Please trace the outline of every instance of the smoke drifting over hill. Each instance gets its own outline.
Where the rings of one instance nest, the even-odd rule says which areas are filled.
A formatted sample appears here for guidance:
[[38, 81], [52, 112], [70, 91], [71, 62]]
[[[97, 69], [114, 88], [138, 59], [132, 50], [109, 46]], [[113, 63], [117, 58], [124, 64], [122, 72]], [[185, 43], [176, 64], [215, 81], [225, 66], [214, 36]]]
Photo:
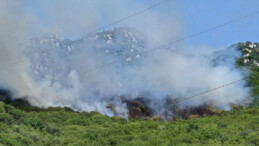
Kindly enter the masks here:
[[[183, 48], [174, 50], [168, 49], [162, 49], [148, 53], [142, 53], [180, 36], [181, 28], [177, 21], [166, 22], [165, 20], [171, 20], [170, 15], [161, 17], [160, 13], [148, 13], [149, 23], [140, 26], [140, 20], [131, 25], [136, 29], [125, 27], [112, 29], [108, 31], [88, 34], [76, 40], [64, 39], [56, 35], [44, 35], [40, 37], [35, 37], [28, 41], [23, 38], [30, 38], [28, 34], [31, 31], [27, 25], [26, 16], [18, 17], [12, 9], [19, 9], [19, 5], [8, 2], [0, 2], [1, 8], [0, 19], [8, 21], [1, 21], [0, 36], [1, 47], [0, 48], [0, 67], [10, 67], [0, 71], [0, 88], [11, 90], [15, 97], [27, 96], [31, 104], [42, 107], [53, 106], [66, 106], [85, 111], [97, 111], [110, 116], [115, 114], [123, 116], [128, 116], [126, 100], [128, 101], [141, 98], [146, 106], [159, 115], [167, 111], [168, 99], [182, 99], [190, 96], [242, 78], [243, 76], [240, 70], [235, 69], [235, 59], [242, 55], [233, 47], [218, 51], [206, 51], [210, 53], [204, 53], [202, 49], [194, 48], [196, 53], [187, 48]], [[238, 102], [248, 94], [248, 90], [244, 86], [244, 81], [190, 100], [179, 103], [180, 106], [187, 106], [201, 105], [205, 103], [214, 105], [220, 108], [228, 109], [229, 104]], [[11, 66], [12, 63], [22, 59], [27, 58], [24, 62]], [[111, 104], [113, 108], [106, 108]], [[11, 6], [6, 9], [6, 5]], [[111, 65], [107, 64], [115, 63]]]
[[[22, 1], [18, 2], [2, 1], [0, 3], [0, 20], [1, 18], [0, 27], [0, 57], [0, 64], [1, 68], [0, 73], [0, 87], [7, 89], [12, 90], [15, 95], [14, 96], [26, 95], [30, 91], [34, 84], [30, 76], [29, 71], [30, 67], [30, 63], [25, 61], [25, 57], [24, 57], [22, 52], [24, 48], [23, 45], [26, 40], [29, 36], [29, 32], [28, 31], [32, 17], [23, 13], [20, 7]], [[20, 64], [16, 65], [16, 62], [24, 61]]]

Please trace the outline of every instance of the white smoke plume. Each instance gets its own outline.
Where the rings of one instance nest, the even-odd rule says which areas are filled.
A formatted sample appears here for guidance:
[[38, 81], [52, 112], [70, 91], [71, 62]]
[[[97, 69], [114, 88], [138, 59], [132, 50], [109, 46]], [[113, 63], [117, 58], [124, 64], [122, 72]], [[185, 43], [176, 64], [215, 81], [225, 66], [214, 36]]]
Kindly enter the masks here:
[[[1, 1], [0, 4], [0, 20], [1, 18], [0, 25], [0, 65], [1, 68], [0, 73], [0, 84], [1, 88], [9, 89], [13, 91], [17, 95], [26, 95], [29, 91], [33, 83], [28, 73], [29, 69], [29, 63], [25, 59], [25, 58], [22, 54], [23, 49], [22, 44], [24, 42], [28, 39], [28, 30], [30, 26], [29, 24], [34, 20], [30, 16], [23, 13], [23, 15], [20, 15], [22, 11], [20, 7], [22, 1], [17, 2], [11, 1]], [[23, 62], [20, 64], [17, 62]]]
[[[14, 10], [20, 10], [20, 5], [11, 1], [0, 2], [0, 14], [1, 20], [0, 37], [0, 66], [3, 67], [23, 58], [28, 58], [27, 61], [0, 71], [0, 87], [11, 90], [16, 97], [27, 96], [32, 104], [40, 107], [57, 106], [67, 106], [82, 111], [97, 111], [110, 116], [114, 115], [114, 112], [106, 106], [113, 103], [115, 112], [119, 115], [127, 117], [127, 106], [121, 97], [123, 96], [127, 100], [133, 100], [137, 98], [144, 98], [150, 101], [147, 106], [153, 110], [158, 114], [165, 110], [163, 107], [168, 97], [174, 97], [182, 99], [190, 96], [242, 78], [244, 74], [239, 70], [235, 69], [235, 59], [241, 56], [234, 47], [215, 52], [211, 51], [204, 52], [203, 49], [197, 48], [188, 49], [183, 46], [175, 50], [163, 48], [153, 52], [142, 54], [141, 53], [181, 36], [182, 26], [177, 19], [170, 13], [166, 15], [157, 11], [147, 12], [146, 16], [142, 19], [137, 17], [133, 22], [127, 23], [136, 29], [123, 29], [118, 28], [112, 31], [90, 34], [78, 40], [63, 39], [56, 35], [49, 35], [32, 39], [29, 43], [23, 38], [29, 38], [30, 26], [25, 14], [19, 16]], [[90, 2], [91, 8], [82, 15], [77, 15], [73, 13], [67, 16], [69, 23], [63, 26], [65, 20], [59, 15], [59, 11], [71, 5], [82, 5], [78, 1], [71, 4], [71, 1], [63, 1], [60, 9], [54, 9], [55, 5], [60, 5], [54, 2], [52, 7], [45, 10], [52, 13], [50, 17], [57, 18], [58, 23], [49, 27], [37, 25], [45, 32], [59, 32], [65, 36], [69, 36], [65, 30], [78, 32], [91, 30], [101, 23], [96, 19], [101, 16], [103, 12], [107, 12], [110, 16], [117, 16], [112, 11], [124, 10], [121, 7], [126, 5], [124, 2], [118, 3], [119, 9], [105, 2], [104, 8], [101, 14], [94, 10], [100, 10], [100, 2]], [[224, 109], [228, 109], [231, 102], [236, 103], [248, 94], [248, 90], [244, 86], [244, 82], [238, 83], [181, 103], [182, 106], [193, 105], [201, 105], [205, 103], [212, 103], [216, 106]], [[55, 29], [60, 25], [61, 30]], [[30, 45], [19, 45], [19, 43], [28, 44]], [[137, 5], [141, 9], [145, 6]], [[135, 43], [137, 46], [130, 46]], [[115, 63], [111, 65], [106, 65], [110, 63]], [[213, 49], [206, 48], [208, 51]], [[70, 22], [70, 17], [73, 23]], [[72, 36], [76, 35], [71, 33]]]

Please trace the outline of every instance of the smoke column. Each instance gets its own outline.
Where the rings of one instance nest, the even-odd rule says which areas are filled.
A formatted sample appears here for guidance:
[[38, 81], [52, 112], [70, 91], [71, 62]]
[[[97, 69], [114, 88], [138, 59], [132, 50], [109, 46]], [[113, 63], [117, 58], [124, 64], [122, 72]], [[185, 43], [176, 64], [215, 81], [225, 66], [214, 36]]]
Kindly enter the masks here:
[[[0, 14], [1, 20], [0, 37], [0, 67], [8, 66], [11, 63], [23, 58], [27, 58], [27, 61], [0, 71], [0, 87], [11, 90], [15, 97], [27, 96], [31, 104], [42, 107], [55, 106], [67, 106], [82, 111], [97, 111], [110, 116], [114, 114], [106, 105], [113, 104], [117, 114], [126, 117], [128, 112], [126, 103], [123, 102], [122, 96], [129, 100], [133, 100], [140, 97], [150, 100], [147, 106], [159, 114], [166, 110], [163, 108], [168, 97], [174, 97], [180, 99], [199, 93], [242, 78], [244, 74], [239, 70], [235, 69], [235, 59], [241, 55], [234, 47], [215, 51], [207, 46], [206, 50], [199, 48], [189, 48], [182, 45], [173, 49], [162, 49], [145, 54], [141, 53], [181, 36], [182, 28], [181, 24], [173, 14], [164, 15], [164, 14], [156, 11], [147, 13], [145, 18], [136, 18], [134, 21], [127, 24], [135, 29], [110, 29], [111, 31], [90, 34], [77, 40], [65, 39], [62, 36], [66, 36], [65, 31], [85, 31], [93, 29], [95, 24], [99, 24], [98, 18], [101, 14], [95, 14], [94, 11], [100, 7], [98, 2], [91, 2], [92, 6], [89, 9], [89, 13], [75, 17], [74, 23], [80, 25], [79, 29], [72, 23], [68, 23], [64, 27], [59, 23], [48, 28], [37, 23], [37, 16], [29, 15], [28, 17], [24, 12], [20, 17], [17, 12], [22, 4], [6, 1], [0, 3]], [[186, 106], [201, 105], [205, 103], [211, 103], [220, 108], [229, 109], [229, 103], [236, 103], [248, 94], [248, 90], [244, 86], [244, 82], [239, 83], [184, 102], [180, 103], [181, 106]], [[37, 28], [43, 32], [53, 33], [60, 32], [61, 36], [55, 35], [48, 35], [40, 37], [31, 37], [31, 28]], [[61, 17], [58, 12], [51, 7], [48, 11], [54, 14], [50, 17], [57, 18]], [[112, 5], [105, 3], [105, 7], [104, 11], [113, 16], [114, 12], [110, 12]], [[112, 65], [103, 65], [111, 62], [119, 62]], [[67, 6], [68, 1], [64, 1], [62, 5]], [[99, 68], [92, 71], [88, 71], [95, 67]], [[83, 15], [87, 20], [81, 21]], [[56, 28], [60, 25], [61, 31]], [[58, 20], [57, 22], [64, 22], [64, 20]], [[137, 8], [143, 8], [139, 4]], [[147, 24], [143, 25], [143, 19]], [[33, 19], [35, 23], [28, 23], [32, 21]], [[28, 38], [33, 38], [30, 42]], [[125, 6], [123, 3], [119, 6]]]

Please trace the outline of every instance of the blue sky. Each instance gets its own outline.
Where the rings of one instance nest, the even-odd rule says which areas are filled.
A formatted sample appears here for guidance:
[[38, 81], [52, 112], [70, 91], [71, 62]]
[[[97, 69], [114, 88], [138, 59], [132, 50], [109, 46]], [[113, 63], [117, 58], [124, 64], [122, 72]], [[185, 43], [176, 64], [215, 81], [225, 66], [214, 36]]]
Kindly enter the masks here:
[[[191, 0], [182, 0], [178, 6], [182, 16], [185, 27], [185, 34], [191, 34], [212, 26], [226, 22], [229, 20], [240, 17], [259, 10], [259, 0], [197, 0], [190, 3]], [[250, 40], [251, 41], [259, 41], [259, 29], [258, 25], [259, 21], [259, 14], [243, 20], [213, 31], [202, 35], [194, 39], [188, 40], [189, 44], [195, 45], [199, 45], [203, 44], [218, 47], [235, 43], [241, 41], [241, 42]]]
[[[65, 37], [73, 37], [82, 35], [95, 29], [110, 23], [118, 19], [126, 16], [160, 1], [156, 0], [98, 0], [94, 1], [88, 0], [37, 0], [26, 0], [25, 7], [29, 9], [30, 13], [33, 13], [37, 18], [38, 23], [42, 25], [42, 27], [55, 27], [61, 28]], [[111, 27], [128, 25], [132, 24], [136, 21], [140, 22], [141, 18], [145, 18], [150, 13], [158, 13], [162, 16], [167, 15], [167, 18], [177, 19], [182, 26], [181, 37], [196, 33], [216, 25], [221, 24], [232, 19], [240, 17], [259, 10], [259, 0], [176, 0], [171, 0], [171, 1], [151, 10], [148, 13], [144, 13]], [[190, 46], [201, 46], [224, 47], [228, 46], [237, 42], [252, 41], [258, 41], [259, 35], [259, 30], [258, 26], [259, 20], [259, 14], [238, 22], [237, 22], [216, 30], [198, 36], [198, 37], [187, 40], [183, 42]], [[85, 28], [86, 21], [82, 21], [82, 19], [88, 20], [87, 19], [95, 20], [99, 23], [90, 24]], [[144, 26], [146, 22], [142, 22]], [[160, 29], [159, 26], [156, 28]]]

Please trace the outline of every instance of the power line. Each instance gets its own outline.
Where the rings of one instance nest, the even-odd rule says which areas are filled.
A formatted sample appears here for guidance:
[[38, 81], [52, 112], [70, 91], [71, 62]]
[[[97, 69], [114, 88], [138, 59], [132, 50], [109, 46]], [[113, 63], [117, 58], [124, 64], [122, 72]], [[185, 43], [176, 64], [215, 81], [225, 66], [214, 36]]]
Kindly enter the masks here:
[[165, 0], [163, 1], [162, 1], [153, 5], [152, 5], [149, 7], [136, 12], [125, 17], [124, 17], [112, 22], [111, 23], [101, 27], [91, 32], [88, 33], [94, 33], [100, 31], [113, 25], [121, 22], [131, 18], [135, 16], [146, 12], [147, 11], [156, 7], [158, 7], [167, 2], [171, 0]]
[[5, 69], [15, 65], [26, 61], [27, 60], [29, 59], [26, 58], [24, 58], [22, 59], [12, 63], [0, 68], [0, 72], [1, 71]]
[[[166, 47], [170, 46], [168, 45], [173, 45], [175, 44], [183, 41], [197, 36], [213, 30], [221, 28], [225, 26], [242, 20], [257, 14], [259, 13], [259, 11], [255, 11], [255, 12], [249, 14], [235, 19], [233, 19], [224, 23], [214, 26], [194, 34], [186, 36], [186, 37], [181, 38], [169, 43], [161, 45], [155, 48], [139, 53], [141, 56], [141, 54], [145, 54], [156, 50], [163, 49]], [[113, 61], [115, 62], [111, 62], [106, 64], [99, 65], [101, 66], [94, 67], [86, 71], [79, 73], [81, 74], [91, 72], [100, 68], [101, 67], [115, 64], [119, 62], [120, 61]]]
[[[117, 20], [107, 25], [103, 26], [99, 28], [94, 31], [93, 31], [89, 33], [93, 33], [104, 29], [113, 25], [121, 22], [131, 18], [135, 16], [143, 13], [151, 9], [159, 6], [171, 0], [164, 0], [149, 7], [136, 12], [132, 14]], [[11, 66], [13, 66], [17, 64], [21, 63], [29, 59], [26, 58], [24, 58], [22, 59], [1, 68], [0, 67], [0, 71]], [[109, 62], [108, 64], [110, 64]]]
[[[240, 21], [249, 17], [255, 15], [259, 13], [259, 11], [257, 11], [252, 13], [251, 13], [242, 17], [237, 18], [221, 24], [215, 26], [204, 30], [200, 32], [184, 37], [174, 41], [160, 46], [147, 51], [142, 52], [139, 54], [143, 54], [160, 49], [162, 49], [167, 46], [175, 44], [180, 42], [197, 36], [213, 30], [218, 29], [227, 25]], [[92, 32], [90, 33], [93, 33], [104, 29], [113, 25], [117, 23], [119, 23], [130, 18], [145, 12], [149, 10], [150, 9], [157, 7], [171, 0], [166, 0], [161, 2], [160, 2], [149, 7], [145, 9], [139, 11], [130, 15], [115, 21], [105, 26], [99, 28]], [[239, 82], [247, 79], [251, 77], [246, 77], [241, 79], [240, 79], [223, 85], [206, 91], [191, 96], [177, 101], [177, 103], [197, 97], [214, 91]], [[103, 64], [101, 65], [84, 72], [82, 72], [79, 74], [90, 72], [104, 66], [112, 65], [118, 62], [119, 61], [116, 61], [105, 64]], [[24, 58], [0, 69], [1, 70], [5, 69], [9, 67], [25, 61], [29, 59], [25, 58]]]
[[[141, 54], [145, 54], [156, 50], [162, 49], [169, 46], [169, 45], [173, 45], [180, 42], [197, 36], [213, 30], [218, 29], [225, 26], [242, 20], [257, 14], [259, 13], [259, 11], [255, 11], [255, 12], [249, 14], [235, 19], [233, 19], [227, 22], [214, 26], [197, 33], [184, 37], [169, 43], [161, 45], [161, 46], [151, 49], [150, 50], [139, 53], [141, 56]], [[111, 62], [94, 67], [86, 71], [81, 72], [78, 74], [84, 74], [97, 70], [101, 67], [105, 67], [111, 65], [113, 65], [119, 62], [120, 61], [115, 61]], [[164, 1], [158, 4], [162, 5], [160, 4], [167, 2], [168, 0], [166, 1]], [[146, 10], [151, 8], [153, 7], [148, 7], [150, 8], [144, 9]], [[18, 64], [20, 62], [18, 62], [14, 64]], [[153, 8], [155, 6], [154, 4]], [[53, 79], [56, 80], [58, 79]]]
[[255, 11], [255, 12], [249, 14], [242, 17], [241, 17], [234, 19], [231, 20], [221, 24], [211, 27], [200, 32], [192, 34], [193, 35], [186, 36], [184, 37], [169, 43], [165, 44], [162, 45], [153, 49], [143, 52], [142, 53], [142, 54], [150, 52], [156, 50], [160, 49], [164, 47], [178, 43], [183, 41], [197, 36], [213, 30], [218, 29], [227, 25], [237, 22], [252, 16], [258, 14], [259, 12], [259, 11]]
[[107, 25], [101, 27], [90, 33], [93, 33], [104, 29], [113, 25], [117, 23], [119, 23], [130, 18], [145, 12], [151, 9], [159, 6], [171, 0], [165, 0], [163, 1], [162, 1], [151, 6], [147, 8], [141, 10], [132, 14], [122, 18], [111, 23]]
[[180, 100], [176, 101], [176, 103], [177, 103], [187, 100], [200, 96], [216, 90], [223, 88], [227, 86], [230, 86], [231, 85], [247, 79], [252, 77], [244, 77], [244, 78], [231, 82], [220, 86], [206, 91], [199, 93], [195, 95], [189, 96], [191, 97], [184, 98]]

